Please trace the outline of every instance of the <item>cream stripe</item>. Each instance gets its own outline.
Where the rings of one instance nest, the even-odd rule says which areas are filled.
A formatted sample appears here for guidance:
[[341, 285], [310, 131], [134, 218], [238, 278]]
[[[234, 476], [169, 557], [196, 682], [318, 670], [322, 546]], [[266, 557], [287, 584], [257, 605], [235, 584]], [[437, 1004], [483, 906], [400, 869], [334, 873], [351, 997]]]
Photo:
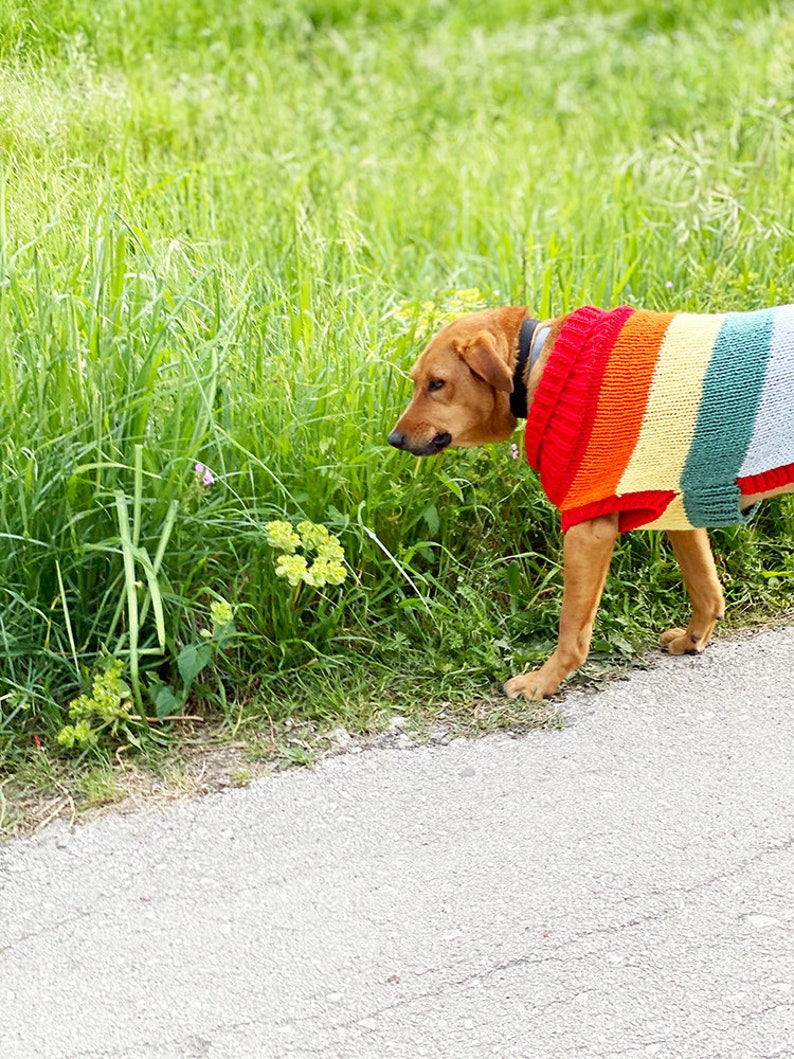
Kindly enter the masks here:
[[651, 529], [678, 530], [687, 530], [693, 528], [687, 517], [684, 505], [684, 494], [678, 494], [671, 501], [663, 513], [655, 520], [638, 527], [644, 530]]
[[702, 393], [703, 381], [716, 339], [726, 314], [694, 314], [680, 313], [673, 318], [661, 345], [643, 420], [634, 450], [617, 488], [618, 495], [647, 490], [677, 490], [694, 434]]

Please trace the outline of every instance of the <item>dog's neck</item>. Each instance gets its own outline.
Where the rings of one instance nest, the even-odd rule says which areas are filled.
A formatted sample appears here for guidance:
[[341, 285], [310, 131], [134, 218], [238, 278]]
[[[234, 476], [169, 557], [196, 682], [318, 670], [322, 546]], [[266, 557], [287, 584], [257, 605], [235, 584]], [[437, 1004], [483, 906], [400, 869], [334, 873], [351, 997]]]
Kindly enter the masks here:
[[540, 327], [539, 320], [525, 319], [520, 328], [518, 340], [518, 353], [513, 380], [513, 390], [510, 396], [510, 409], [515, 418], [526, 418], [528, 413], [528, 397], [526, 384], [533, 367], [541, 353], [545, 339], [549, 332], [549, 327]]

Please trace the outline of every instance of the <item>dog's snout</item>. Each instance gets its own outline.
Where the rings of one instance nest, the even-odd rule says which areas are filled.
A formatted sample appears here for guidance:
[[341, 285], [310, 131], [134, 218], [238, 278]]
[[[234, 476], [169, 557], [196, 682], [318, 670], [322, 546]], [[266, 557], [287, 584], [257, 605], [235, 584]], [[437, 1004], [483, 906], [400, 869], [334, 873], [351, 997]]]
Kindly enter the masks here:
[[428, 456], [437, 455], [452, 443], [452, 435], [446, 432], [437, 434], [428, 441], [419, 441], [400, 431], [394, 430], [388, 436], [388, 443], [398, 449], [409, 452], [416, 456]]

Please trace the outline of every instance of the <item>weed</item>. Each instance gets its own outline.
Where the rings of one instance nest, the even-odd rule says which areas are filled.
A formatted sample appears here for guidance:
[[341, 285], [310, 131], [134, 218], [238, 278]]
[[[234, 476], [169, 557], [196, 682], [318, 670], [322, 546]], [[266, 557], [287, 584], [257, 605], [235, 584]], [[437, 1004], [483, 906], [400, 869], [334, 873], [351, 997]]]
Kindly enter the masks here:
[[104, 671], [96, 674], [93, 680], [91, 694], [83, 694], [73, 700], [68, 707], [68, 714], [74, 724], [65, 725], [58, 734], [57, 740], [60, 745], [70, 750], [75, 748], [83, 750], [96, 746], [103, 731], [108, 731], [111, 737], [117, 737], [120, 729], [126, 729], [131, 717], [130, 688], [121, 678], [124, 663], [115, 659]]
[[76, 789], [84, 808], [92, 808], [119, 801], [125, 796], [124, 792], [113, 769], [103, 762], [86, 770], [80, 775], [76, 784]]

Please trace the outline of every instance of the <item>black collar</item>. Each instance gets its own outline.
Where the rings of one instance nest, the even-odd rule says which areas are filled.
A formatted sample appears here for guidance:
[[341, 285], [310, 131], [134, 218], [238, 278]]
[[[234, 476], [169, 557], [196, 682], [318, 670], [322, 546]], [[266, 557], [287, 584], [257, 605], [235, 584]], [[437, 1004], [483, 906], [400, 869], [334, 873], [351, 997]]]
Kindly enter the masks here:
[[527, 392], [524, 375], [529, 358], [532, 345], [532, 341], [539, 322], [538, 320], [525, 319], [522, 324], [519, 335], [519, 350], [513, 380], [513, 390], [510, 396], [510, 409], [515, 418], [526, 418], [528, 413], [527, 404]]

